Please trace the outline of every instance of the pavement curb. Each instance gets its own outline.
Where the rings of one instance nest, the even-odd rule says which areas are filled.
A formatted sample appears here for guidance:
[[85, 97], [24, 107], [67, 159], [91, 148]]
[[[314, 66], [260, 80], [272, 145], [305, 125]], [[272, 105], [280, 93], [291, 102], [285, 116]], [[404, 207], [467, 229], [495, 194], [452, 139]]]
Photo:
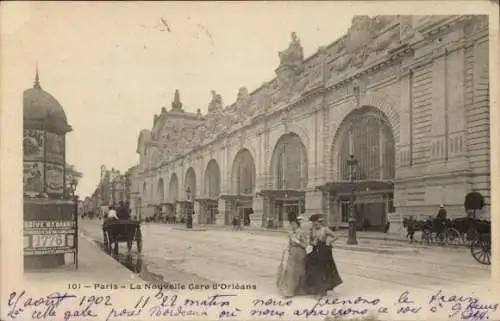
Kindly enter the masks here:
[[[400, 242], [406, 243], [409, 241], [406, 239], [400, 238], [392, 236], [381, 237], [369, 236], [361, 234], [358, 230], [357, 238], [359, 239], [376, 240], [380, 240]], [[256, 228], [248, 227], [244, 227], [241, 231], [258, 232], [267, 232], [287, 234], [289, 232], [285, 230], [275, 229]], [[212, 230], [219, 230], [230, 231], [231, 229], [230, 227], [220, 226], [202, 225], [204, 228]], [[344, 234], [343, 232], [338, 234]]]
[[176, 230], [189, 231], [207, 231], [207, 229], [205, 228], [191, 228], [193, 229], [183, 228], [175, 227], [172, 229]]

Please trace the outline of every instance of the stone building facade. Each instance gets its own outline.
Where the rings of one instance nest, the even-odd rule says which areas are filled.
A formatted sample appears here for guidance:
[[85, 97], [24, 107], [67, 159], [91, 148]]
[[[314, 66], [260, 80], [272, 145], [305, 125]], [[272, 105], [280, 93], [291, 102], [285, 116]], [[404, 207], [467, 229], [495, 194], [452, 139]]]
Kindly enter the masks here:
[[[152, 215], [156, 209], [181, 216], [194, 205], [195, 222], [202, 224], [228, 224], [235, 215], [251, 217], [251, 225], [283, 227], [290, 212], [307, 216], [313, 213], [326, 213], [330, 225], [347, 226], [350, 194], [355, 189], [357, 222], [367, 221], [373, 226], [383, 226], [390, 213], [419, 216], [435, 215], [440, 204], [445, 204], [450, 216], [464, 216], [464, 197], [468, 191], [480, 191], [490, 203], [488, 16], [355, 16], [346, 35], [305, 59], [298, 36], [293, 32], [290, 47], [279, 53], [280, 63], [276, 70], [276, 77], [250, 93], [244, 86], [239, 90], [236, 102], [224, 107], [221, 95], [213, 91], [207, 114], [185, 112], [177, 90], [170, 110], [164, 107], [154, 117], [152, 130], [142, 130], [138, 138], [137, 151], [140, 159], [133, 182], [147, 215]], [[358, 164], [353, 168], [346, 165], [353, 154]], [[487, 206], [481, 215], [489, 216]]]

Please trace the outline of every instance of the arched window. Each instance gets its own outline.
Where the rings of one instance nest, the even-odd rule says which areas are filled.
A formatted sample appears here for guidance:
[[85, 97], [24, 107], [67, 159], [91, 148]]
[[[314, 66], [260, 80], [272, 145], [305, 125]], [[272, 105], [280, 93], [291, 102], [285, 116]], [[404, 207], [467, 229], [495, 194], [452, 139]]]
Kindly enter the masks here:
[[236, 194], [252, 194], [255, 187], [255, 180], [256, 172], [254, 160], [251, 154], [248, 149], [241, 149], [237, 154], [233, 162], [231, 181], [232, 179], [232, 192]]
[[220, 193], [220, 169], [215, 159], [213, 159], [208, 163], [205, 176], [205, 188], [206, 192], [210, 198], [218, 198]]
[[379, 111], [371, 107], [365, 107], [351, 113], [346, 118], [342, 124], [340, 130], [340, 151], [338, 155], [337, 165], [340, 173], [340, 179], [347, 180], [350, 178], [350, 170], [347, 161], [352, 154], [358, 160], [355, 175], [357, 180], [382, 180], [393, 179], [395, 176], [395, 142], [391, 127], [385, 116]]
[[191, 195], [190, 194], [191, 200], [194, 200], [196, 197], [197, 196], [196, 192], [196, 175], [194, 170], [191, 166], [187, 171], [186, 173], [185, 180], [185, 190], [188, 186], [189, 187]]
[[160, 178], [158, 184], [158, 188], [157, 193], [158, 193], [157, 197], [158, 201], [159, 204], [163, 203], [164, 199], [164, 183], [162, 178]]
[[293, 133], [291, 134], [286, 134], [280, 138], [273, 153], [272, 164], [271, 163], [272, 169], [274, 185], [277, 189], [304, 189], [307, 185], [307, 157], [306, 150], [299, 136]]
[[172, 202], [176, 202], [178, 199], [178, 178], [176, 174], [174, 172], [171, 176], [169, 186], [169, 201]]

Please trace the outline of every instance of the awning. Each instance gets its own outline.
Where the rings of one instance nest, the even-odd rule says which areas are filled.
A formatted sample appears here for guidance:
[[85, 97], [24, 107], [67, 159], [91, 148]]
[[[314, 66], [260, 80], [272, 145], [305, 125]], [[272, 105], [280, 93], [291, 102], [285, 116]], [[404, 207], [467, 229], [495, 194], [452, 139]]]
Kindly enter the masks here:
[[349, 193], [353, 191], [363, 191], [368, 190], [372, 191], [383, 190], [391, 190], [395, 187], [393, 181], [369, 180], [363, 180], [361, 181], [352, 182], [348, 181], [344, 181], [330, 182], [323, 185], [317, 187], [319, 190], [336, 193]]
[[289, 189], [285, 190], [263, 190], [259, 193], [262, 195], [268, 197], [283, 199], [287, 199], [304, 198], [305, 196], [305, 191], [301, 190], [294, 190]]
[[218, 198], [197, 198], [194, 200], [200, 203], [218, 203]]
[[250, 201], [253, 199], [253, 195], [249, 194], [243, 194], [237, 195], [239, 194], [234, 195], [230, 194], [226, 194], [220, 196], [221, 199], [229, 201], [238, 201], [236, 200], [243, 201]]

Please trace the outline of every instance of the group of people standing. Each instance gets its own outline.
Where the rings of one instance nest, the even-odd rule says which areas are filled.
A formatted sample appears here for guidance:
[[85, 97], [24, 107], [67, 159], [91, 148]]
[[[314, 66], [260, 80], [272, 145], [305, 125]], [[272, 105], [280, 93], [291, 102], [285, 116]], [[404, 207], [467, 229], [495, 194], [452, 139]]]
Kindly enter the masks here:
[[307, 229], [301, 226], [305, 218], [300, 216], [289, 218], [291, 229], [288, 242], [288, 246], [284, 249], [278, 272], [277, 285], [281, 295], [285, 297], [290, 297], [298, 295], [310, 295], [323, 296], [342, 283], [342, 281], [333, 258], [332, 249], [332, 244], [335, 240], [334, 234], [328, 227], [324, 226], [324, 218], [320, 215], [316, 214], [311, 216], [309, 220], [312, 222], [312, 226]]

